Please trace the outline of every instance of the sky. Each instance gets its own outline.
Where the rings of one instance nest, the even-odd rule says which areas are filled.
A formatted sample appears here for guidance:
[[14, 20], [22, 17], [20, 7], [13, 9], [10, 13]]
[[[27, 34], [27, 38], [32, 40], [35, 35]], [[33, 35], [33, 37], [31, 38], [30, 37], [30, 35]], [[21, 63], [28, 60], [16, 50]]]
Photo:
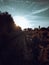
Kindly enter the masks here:
[[[35, 28], [35, 27], [38, 27], [40, 25], [41, 27], [48, 27], [49, 26], [49, 0], [0, 0], [0, 11], [5, 12], [6, 11], [9, 12], [12, 16], [14, 18], [14, 21], [16, 21], [16, 23], [18, 23], [20, 27], [21, 26], [22, 28], [26, 28], [29, 27], [29, 28]], [[24, 21], [22, 20], [23, 22], [20, 21], [19, 23], [16, 20], [18, 19], [21, 20], [23, 17]], [[17, 15], [19, 18], [17, 18]], [[16, 18], [17, 18], [17, 19]], [[20, 19], [21, 18], [21, 19]], [[21, 23], [21, 24], [20, 24]]]

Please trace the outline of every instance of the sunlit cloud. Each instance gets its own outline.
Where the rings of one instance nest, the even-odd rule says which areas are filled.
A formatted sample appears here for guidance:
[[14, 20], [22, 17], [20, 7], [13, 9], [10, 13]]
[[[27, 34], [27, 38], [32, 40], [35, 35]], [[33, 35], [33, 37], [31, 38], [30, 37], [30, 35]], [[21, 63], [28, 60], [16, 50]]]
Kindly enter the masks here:
[[31, 24], [30, 23], [25, 17], [21, 16], [13, 16], [13, 18], [15, 22], [16, 25], [21, 27], [22, 29], [26, 28], [31, 27]]
[[37, 14], [45, 11], [49, 9], [49, 8], [43, 8], [39, 10], [37, 10], [34, 12], [31, 13], [33, 14]]

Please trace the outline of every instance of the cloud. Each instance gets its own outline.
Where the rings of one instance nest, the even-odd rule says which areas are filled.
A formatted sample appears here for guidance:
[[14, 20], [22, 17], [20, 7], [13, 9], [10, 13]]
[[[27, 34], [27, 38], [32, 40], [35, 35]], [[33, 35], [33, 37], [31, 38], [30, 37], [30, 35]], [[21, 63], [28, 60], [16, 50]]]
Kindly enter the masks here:
[[49, 8], [42, 8], [44, 9], [37, 10], [34, 12], [31, 13], [33, 14], [37, 14], [45, 11], [49, 9]]

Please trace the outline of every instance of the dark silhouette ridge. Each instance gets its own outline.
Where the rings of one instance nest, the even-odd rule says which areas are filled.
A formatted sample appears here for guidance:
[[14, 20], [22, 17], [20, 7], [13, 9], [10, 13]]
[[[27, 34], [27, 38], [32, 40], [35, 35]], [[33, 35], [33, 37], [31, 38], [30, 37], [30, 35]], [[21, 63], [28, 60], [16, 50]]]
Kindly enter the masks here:
[[[9, 13], [8, 15], [8, 12], [3, 12], [5, 13], [0, 13], [0, 28], [1, 28], [5, 29], [7, 32], [11, 32], [12, 30], [15, 31], [16, 31], [17, 28], [22, 29], [20, 27], [16, 27], [16, 26], [12, 17]], [[1, 31], [3, 29], [0, 30]], [[8, 29], [6, 29], [6, 28], [7, 28]]]
[[25, 48], [26, 47], [24, 43], [25, 43], [24, 40], [25, 42], [24, 38], [24, 34], [21, 29], [21, 27], [15, 25], [14, 21], [11, 15], [9, 14], [7, 13], [9, 12], [2, 12], [4, 13], [0, 13], [0, 65], [21, 65], [25, 64], [21, 62], [24, 62], [24, 58]]

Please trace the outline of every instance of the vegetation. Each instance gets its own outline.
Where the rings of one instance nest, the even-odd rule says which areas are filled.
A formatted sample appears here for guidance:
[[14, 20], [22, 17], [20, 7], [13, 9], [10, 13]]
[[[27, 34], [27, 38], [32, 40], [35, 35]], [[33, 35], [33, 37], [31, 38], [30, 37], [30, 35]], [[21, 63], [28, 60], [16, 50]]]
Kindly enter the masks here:
[[30, 28], [26, 29], [25, 28], [22, 32], [21, 27], [15, 25], [15, 24], [11, 15], [9, 14], [7, 13], [9, 12], [3, 12], [5, 13], [0, 13], [0, 65], [49, 65], [49, 26], [48, 28], [42, 27], [44, 28], [40, 28], [40, 25], [39, 28], [35, 28], [34, 30]]

